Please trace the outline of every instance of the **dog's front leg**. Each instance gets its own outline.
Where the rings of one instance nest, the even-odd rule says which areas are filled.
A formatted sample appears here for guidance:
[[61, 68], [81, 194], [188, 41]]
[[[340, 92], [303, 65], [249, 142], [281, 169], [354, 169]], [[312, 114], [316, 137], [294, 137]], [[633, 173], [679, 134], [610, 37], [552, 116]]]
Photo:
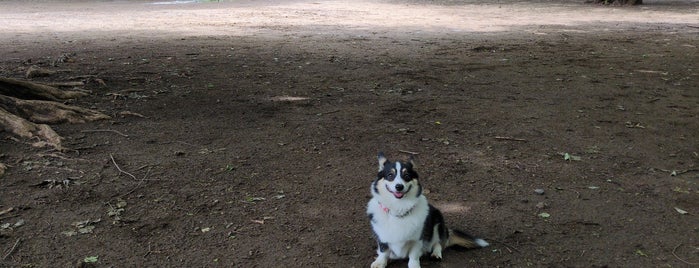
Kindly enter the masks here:
[[409, 255], [408, 267], [411, 268], [419, 268], [421, 267], [420, 262], [420, 258], [423, 253], [422, 248], [422, 243], [420, 242], [416, 242], [410, 250]]
[[378, 247], [377, 251], [378, 255], [375, 261], [371, 264], [371, 268], [385, 268], [388, 262], [390, 254], [389, 248], [387, 243], [378, 242]]

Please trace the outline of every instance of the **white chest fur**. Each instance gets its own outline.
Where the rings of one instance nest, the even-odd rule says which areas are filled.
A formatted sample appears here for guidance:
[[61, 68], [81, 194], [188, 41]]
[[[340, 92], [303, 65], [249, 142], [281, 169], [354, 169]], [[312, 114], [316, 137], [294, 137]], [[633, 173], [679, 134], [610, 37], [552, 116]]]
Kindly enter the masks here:
[[[375, 196], [368, 204], [367, 212], [372, 215], [371, 226], [381, 242], [389, 244], [389, 247], [393, 253], [395, 258], [406, 258], [409, 250], [414, 246], [421, 246], [420, 240], [424, 226], [425, 220], [429, 213], [429, 209], [427, 201], [425, 197], [421, 196], [409, 203], [410, 207], [405, 207], [406, 200], [385, 200], [388, 202], [380, 202], [380, 197]], [[396, 206], [396, 203], [404, 203], [400, 206]]]

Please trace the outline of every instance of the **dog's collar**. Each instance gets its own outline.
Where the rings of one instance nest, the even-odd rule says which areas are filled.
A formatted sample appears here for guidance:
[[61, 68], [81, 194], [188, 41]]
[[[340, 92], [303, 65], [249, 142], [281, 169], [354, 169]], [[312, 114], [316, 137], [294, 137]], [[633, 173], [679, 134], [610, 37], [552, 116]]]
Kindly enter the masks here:
[[400, 218], [402, 218], [409, 215], [414, 209], [417, 206], [415, 205], [413, 206], [409, 209], [403, 213], [398, 215], [394, 215], [390, 213], [391, 210], [380, 202], [379, 203], [379, 208], [387, 214], [390, 215]]

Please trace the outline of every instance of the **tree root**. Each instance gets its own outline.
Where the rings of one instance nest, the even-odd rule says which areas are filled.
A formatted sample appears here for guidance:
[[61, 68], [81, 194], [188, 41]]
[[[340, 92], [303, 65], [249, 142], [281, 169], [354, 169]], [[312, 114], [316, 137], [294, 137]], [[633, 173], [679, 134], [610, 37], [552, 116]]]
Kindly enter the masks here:
[[36, 123], [50, 124], [69, 123], [82, 123], [104, 119], [109, 119], [110, 117], [99, 112], [92, 110], [79, 107], [71, 106], [56, 102], [41, 100], [23, 100], [12, 97], [0, 95], [0, 107], [11, 113]]
[[57, 101], [61, 100], [72, 99], [88, 95], [88, 93], [80, 91], [65, 91], [49, 86], [26, 81], [0, 77], [0, 94], [25, 99], [33, 99]]
[[36, 147], [50, 146], [62, 151], [61, 138], [48, 124], [71, 123], [80, 123], [111, 118], [98, 111], [67, 105], [57, 101], [85, 96], [87, 92], [77, 91], [64, 91], [50, 86], [24, 81], [0, 77], [0, 129], [24, 138], [38, 140], [31, 144]]
[[49, 126], [45, 124], [35, 124], [25, 119], [8, 112], [4, 109], [0, 108], [0, 125], [4, 130], [12, 133], [18, 136], [29, 139], [39, 139], [35, 142], [31, 146], [40, 147], [50, 146], [61, 151], [63, 149], [61, 142], [61, 137]]
[[6, 165], [2, 163], [0, 163], [0, 178], [2, 178], [7, 168], [7, 165]]

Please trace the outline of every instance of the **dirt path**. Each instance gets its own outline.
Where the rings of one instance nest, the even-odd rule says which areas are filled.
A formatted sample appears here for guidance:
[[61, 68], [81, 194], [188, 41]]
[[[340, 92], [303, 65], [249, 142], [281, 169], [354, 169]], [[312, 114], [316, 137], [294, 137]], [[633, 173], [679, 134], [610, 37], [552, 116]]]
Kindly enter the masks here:
[[[575, 3], [505, 2], [494, 4], [448, 1], [435, 5], [424, 1], [402, 2], [290, 1], [254, 1], [172, 5], [137, 2], [74, 3], [1, 2], [0, 11], [0, 76], [20, 78], [32, 64], [59, 72], [35, 81], [84, 81], [94, 95], [70, 103], [103, 111], [113, 119], [89, 124], [54, 126], [70, 151], [58, 152], [29, 147], [29, 143], [0, 132], [0, 162], [11, 166], [0, 180], [0, 267], [71, 267], [94, 261], [100, 267], [369, 267], [376, 250], [364, 211], [375, 170], [375, 154], [381, 150], [394, 157], [406, 157], [402, 151], [418, 152], [419, 171], [429, 199], [443, 211], [449, 224], [487, 238], [494, 246], [476, 251], [448, 250], [442, 262], [423, 260], [424, 267], [685, 267], [699, 262], [699, 139], [699, 22], [697, 1], [652, 2], [644, 7], [603, 7]], [[404, 267], [406, 262], [396, 262], [391, 267]]]

